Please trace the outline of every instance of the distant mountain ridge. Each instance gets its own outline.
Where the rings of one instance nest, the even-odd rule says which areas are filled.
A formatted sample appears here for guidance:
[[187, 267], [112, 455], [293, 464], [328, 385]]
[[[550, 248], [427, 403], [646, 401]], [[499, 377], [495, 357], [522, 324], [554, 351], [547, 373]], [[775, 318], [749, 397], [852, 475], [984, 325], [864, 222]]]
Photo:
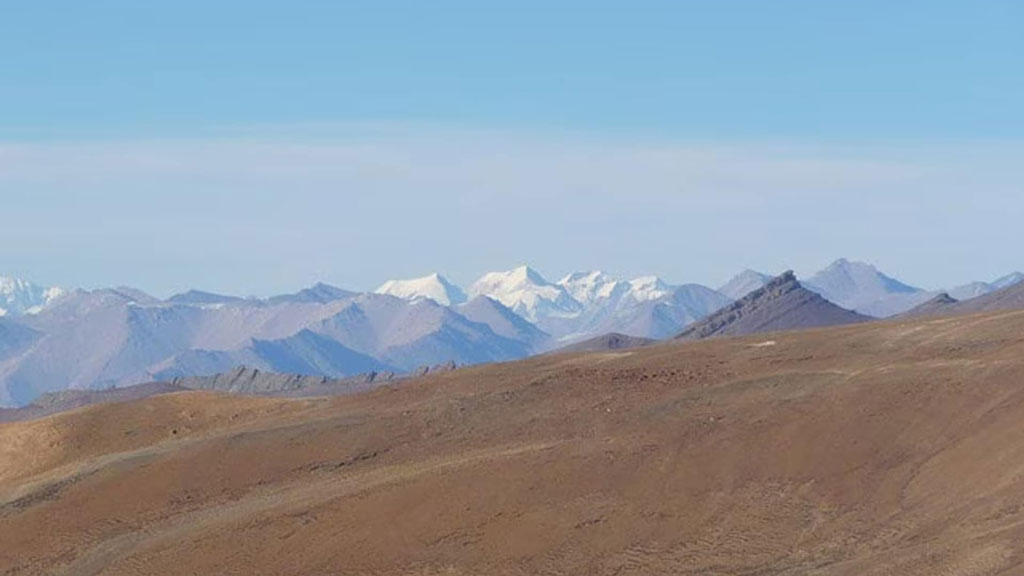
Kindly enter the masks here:
[[156, 382], [135, 385], [130, 387], [100, 390], [65, 390], [44, 394], [35, 399], [32, 403], [20, 408], [0, 408], [0, 423], [35, 419], [89, 405], [102, 403], [131, 401], [153, 396], [184, 391], [189, 389], [169, 383]]
[[756, 290], [761, 288], [770, 281], [772, 280], [772, 276], [748, 269], [746, 269], [734, 277], [728, 282], [717, 289], [718, 292], [734, 300], [737, 300]]
[[872, 265], [840, 258], [818, 273], [803, 281], [803, 285], [810, 290], [843, 307], [875, 318], [883, 318], [904, 312], [932, 298], [936, 294], [903, 283], [882, 273]]
[[408, 301], [386, 295], [364, 294], [327, 302], [242, 300], [220, 301], [210, 305], [208, 297], [188, 302], [157, 301], [123, 290], [75, 291], [37, 315], [5, 320], [0, 325], [0, 405], [25, 404], [40, 394], [65, 389], [98, 389], [187, 376], [202, 376], [224, 372], [241, 363], [263, 370], [340, 378], [372, 370], [412, 371], [420, 366], [453, 361], [461, 365], [521, 358], [535, 352], [530, 344], [495, 334], [488, 324], [473, 321], [430, 300]]
[[1024, 282], [1010, 283], [1005, 287], [968, 300], [958, 301], [947, 295], [932, 300], [906, 313], [906, 317], [933, 316], [943, 316], [969, 314], [1024, 309]]
[[517, 341], [525, 343], [535, 350], [539, 351], [546, 348], [550, 339], [550, 335], [540, 329], [499, 302], [485, 296], [478, 296], [469, 301], [458, 305], [454, 309], [470, 321], [486, 324], [498, 335]]
[[169, 303], [192, 304], [200, 305], [205, 304], [215, 305], [241, 302], [243, 299], [239, 297], [224, 295], [197, 290], [190, 290], [186, 292], [174, 295], [167, 299]]
[[931, 316], [944, 314], [954, 306], [960, 302], [944, 291], [931, 299], [917, 306], [910, 310], [897, 315], [893, 318], [911, 318], [921, 316]]
[[694, 284], [673, 286], [654, 276], [642, 276], [625, 282], [599, 271], [569, 273], [557, 283], [548, 282], [537, 272], [525, 266], [505, 272], [496, 272], [485, 275], [470, 288], [470, 294], [484, 295], [501, 302], [552, 336], [553, 341], [562, 345], [610, 332], [618, 332], [638, 338], [664, 338], [670, 336], [686, 325], [729, 303], [730, 299], [709, 288]]
[[[1024, 296], [1014, 296], [1024, 274], [1014, 273], [990, 282], [977, 282], [961, 287], [964, 293], [980, 295], [971, 300], [938, 297], [941, 292], [918, 289], [884, 274], [869, 264], [840, 259], [801, 283], [817, 299], [803, 293], [751, 303], [748, 296], [780, 280], [746, 269], [717, 290], [698, 284], [672, 284], [652, 274], [623, 280], [601, 271], [575, 271], [552, 283], [530, 266], [485, 274], [465, 291], [441, 274], [383, 283], [374, 293], [358, 293], [322, 283], [291, 293], [261, 299], [190, 290], [162, 300], [130, 287], [89, 290], [46, 289], [25, 281], [8, 279], [0, 283], [0, 302], [7, 306], [0, 318], [0, 405], [25, 404], [42, 393], [71, 389], [103, 389], [157, 380], [202, 377], [227, 373], [240, 364], [265, 373], [287, 373], [339, 380], [363, 373], [407, 373], [422, 365], [467, 364], [510, 360], [574, 345], [604, 347], [669, 338], [682, 333], [724, 335], [767, 329], [780, 329], [918, 313], [944, 314], [1024, 307]], [[825, 305], [860, 310], [856, 318]]]
[[871, 318], [840, 307], [802, 286], [793, 273], [789, 271], [769, 281], [762, 287], [683, 331], [676, 339], [700, 339], [730, 336], [740, 336], [758, 333], [840, 325], [869, 321]]
[[544, 329], [543, 323], [545, 319], [555, 317], [572, 317], [583, 311], [583, 305], [571, 296], [564, 286], [548, 282], [537, 272], [526, 265], [504, 272], [494, 272], [486, 274], [470, 286], [468, 293], [470, 297], [486, 296], [501, 303], [516, 313]]
[[622, 350], [647, 346], [658, 342], [658, 340], [646, 338], [634, 337], [619, 333], [608, 333], [558, 349], [556, 352], [589, 352]]
[[392, 280], [386, 282], [376, 289], [374, 293], [385, 294], [405, 299], [426, 298], [445, 306], [449, 306], [464, 303], [468, 299], [464, 291], [439, 273], [434, 273], [424, 277], [408, 280]]
[[951, 289], [947, 293], [953, 298], [957, 300], [967, 300], [1006, 288], [1015, 285], [1024, 281], [1024, 273], [1019, 272], [1015, 272], [999, 278], [991, 282], [974, 282]]
[[35, 314], [65, 295], [65, 290], [58, 287], [44, 287], [31, 282], [15, 278], [0, 277], [0, 316], [17, 316], [27, 314]]
[[290, 303], [303, 303], [324, 304], [358, 295], [357, 292], [346, 290], [321, 282], [292, 294], [288, 294], [276, 296], [270, 298], [266, 301], [271, 304]]

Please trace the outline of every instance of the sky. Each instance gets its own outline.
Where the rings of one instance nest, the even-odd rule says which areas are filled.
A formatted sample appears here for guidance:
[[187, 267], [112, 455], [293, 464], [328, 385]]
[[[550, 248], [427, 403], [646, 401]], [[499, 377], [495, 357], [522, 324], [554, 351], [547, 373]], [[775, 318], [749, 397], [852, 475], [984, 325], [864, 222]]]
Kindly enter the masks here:
[[839, 256], [868, 261], [907, 282], [935, 289], [1024, 269], [1024, 113], [1023, 3], [1012, 1], [750, 1], [372, 2], [39, 2], [4, 2], [0, 26], [0, 274], [67, 286], [132, 285], [161, 296], [192, 287], [245, 295], [270, 295], [322, 281], [367, 290], [386, 280], [441, 272], [466, 285], [484, 272], [529, 263], [552, 280], [572, 270], [598, 268], [624, 277], [654, 273], [674, 282], [722, 283], [742, 268], [810, 274]]

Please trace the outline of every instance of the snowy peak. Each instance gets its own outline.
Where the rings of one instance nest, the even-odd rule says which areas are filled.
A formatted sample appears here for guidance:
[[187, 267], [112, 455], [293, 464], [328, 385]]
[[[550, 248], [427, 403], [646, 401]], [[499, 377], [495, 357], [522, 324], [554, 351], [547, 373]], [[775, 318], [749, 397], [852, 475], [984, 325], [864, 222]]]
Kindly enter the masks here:
[[724, 285], [718, 288], [718, 292], [734, 300], [738, 300], [750, 293], [761, 288], [769, 282], [773, 277], [750, 269], [746, 269], [734, 277]]
[[408, 300], [414, 300], [422, 298], [429, 299], [442, 305], [449, 306], [465, 302], [467, 298], [463, 290], [438, 273], [434, 273], [423, 277], [405, 280], [389, 280], [376, 289], [374, 293], [389, 295]]
[[646, 302], [661, 299], [671, 295], [676, 287], [668, 284], [655, 275], [639, 277], [628, 281], [620, 281], [600, 271], [578, 272], [570, 274], [558, 282], [573, 298], [585, 306], [591, 305], [602, 300], [609, 300], [625, 297], [636, 302]]
[[0, 316], [14, 316], [28, 314], [36, 314], [66, 294], [63, 289], [56, 287], [43, 287], [24, 280], [4, 277], [0, 277]]
[[593, 271], [589, 272], [576, 272], [568, 275], [558, 282], [575, 300], [584, 305], [589, 305], [599, 300], [612, 298], [621, 295], [631, 289], [628, 284], [615, 279], [600, 271]]
[[524, 265], [507, 271], [487, 273], [471, 286], [470, 292], [476, 295], [481, 295], [482, 291], [489, 290], [499, 290], [512, 291], [541, 286], [546, 287], [553, 287], [554, 285], [550, 283], [537, 272], [528, 266]]
[[469, 292], [471, 297], [486, 296], [495, 299], [521, 316], [535, 322], [541, 317], [572, 317], [581, 312], [583, 306], [562, 286], [548, 282], [538, 273], [527, 266], [521, 266], [512, 270], [501, 272], [493, 272], [486, 274], [472, 285]]
[[730, 303], [732, 300], [707, 287], [694, 284], [672, 285], [653, 275], [622, 281], [598, 271], [572, 273], [558, 283], [582, 305], [582, 311], [574, 317], [557, 319], [541, 319], [541, 327], [561, 342], [579, 341], [600, 334], [615, 332], [637, 337], [660, 338], [676, 334], [685, 326]]
[[630, 291], [631, 296], [637, 301], [642, 302], [655, 300], [663, 298], [672, 294], [675, 289], [663, 281], [657, 276], [651, 275], [636, 278], [629, 281]]

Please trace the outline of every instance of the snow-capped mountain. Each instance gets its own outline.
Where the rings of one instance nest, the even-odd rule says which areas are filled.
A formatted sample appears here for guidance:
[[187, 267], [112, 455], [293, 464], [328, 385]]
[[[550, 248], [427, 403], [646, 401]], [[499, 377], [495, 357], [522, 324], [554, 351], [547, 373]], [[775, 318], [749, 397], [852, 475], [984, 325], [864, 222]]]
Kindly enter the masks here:
[[[670, 337], [678, 333], [686, 326], [731, 303], [731, 299], [707, 287], [695, 284], [668, 286], [667, 290], [640, 289], [635, 292], [628, 292], [618, 298], [597, 301], [578, 317], [571, 332], [562, 336], [562, 341], [574, 341], [612, 332], [623, 334], [634, 337], [659, 339]], [[651, 283], [643, 282], [640, 286], [649, 288]]]
[[0, 316], [14, 316], [26, 314], [36, 314], [65, 294], [63, 289], [56, 287], [44, 287], [20, 279], [0, 277]]
[[[68, 388], [91, 389], [134, 384], [183, 376], [201, 376], [227, 371], [240, 364], [264, 370], [336, 377], [372, 370], [412, 371], [419, 366], [453, 361], [460, 365], [521, 358], [534, 352], [533, 345], [521, 339], [499, 335], [491, 326], [514, 336], [515, 325], [499, 314], [490, 318], [482, 311], [474, 321], [427, 298], [407, 300], [387, 295], [361, 294], [326, 302], [282, 300], [220, 299], [211, 304], [206, 296], [176, 301], [160, 301], [135, 290], [110, 289], [70, 293], [36, 315], [0, 318], [0, 405], [27, 403], [41, 393]], [[520, 326], [526, 340], [535, 336], [527, 326]]]
[[469, 289], [470, 296], [486, 296], [498, 301], [551, 336], [551, 345], [575, 341], [610, 332], [617, 332], [631, 336], [653, 338], [667, 337], [678, 332], [687, 324], [701, 318], [732, 300], [709, 288], [695, 285], [673, 286], [654, 276], [645, 276], [626, 281], [617, 279], [601, 271], [582, 271], [569, 274], [556, 283], [550, 283], [530, 267], [523, 266], [513, 270], [486, 274]]
[[[653, 275], [624, 280], [599, 271], [574, 272], [554, 284], [527, 266], [485, 275], [466, 292], [440, 275], [387, 282], [374, 293], [355, 293], [321, 283], [296, 293], [263, 299], [234, 297], [193, 290], [163, 300], [128, 287], [66, 293], [16, 280], [0, 279], [0, 369], [0, 404], [24, 404], [40, 393], [68, 388], [102, 388], [176, 377], [200, 376], [228, 371], [240, 364], [266, 371], [338, 377], [366, 371], [410, 371], [420, 366], [454, 362], [464, 364], [516, 359], [610, 333], [649, 339], [667, 339], [765, 284], [767, 276], [747, 269], [717, 291], [698, 284], [673, 285]], [[841, 259], [805, 281], [806, 287], [842, 307], [877, 316], [893, 315], [931, 298], [935, 294], [894, 280], [870, 265]], [[960, 299], [983, 296], [1024, 280], [1024, 274], [1015, 273], [991, 282], [975, 282], [952, 291]]]
[[653, 275], [649, 275], [633, 279], [629, 281], [630, 291], [630, 295], [632, 299], [638, 302], [642, 302], [658, 300], [670, 296], [675, 291], [675, 287], [669, 285], [658, 277]]
[[1015, 272], [990, 282], [984, 282], [978, 281], [967, 284], [948, 290], [948, 294], [957, 300], [962, 301], [967, 300], [991, 293], [1007, 287], [1012, 286], [1024, 281], [1024, 273]]
[[466, 302], [467, 298], [463, 290], [438, 273], [434, 273], [420, 278], [401, 280], [389, 280], [376, 289], [375, 293], [389, 295], [408, 300], [413, 300], [419, 298], [426, 298], [445, 306], [451, 306]]
[[583, 305], [578, 301], [562, 286], [548, 282], [538, 273], [527, 266], [521, 266], [512, 270], [485, 274], [469, 288], [469, 297], [486, 296], [498, 301], [516, 313], [534, 323], [551, 318], [571, 318], [579, 314], [583, 309]]
[[828, 300], [845, 308], [878, 318], [887, 317], [907, 311], [931, 299], [936, 293], [907, 285], [878, 271], [873, 265], [840, 259], [802, 282], [805, 287], [819, 294]]
[[586, 307], [602, 301], [615, 300], [621, 298], [627, 298], [635, 302], [643, 302], [657, 300], [671, 295], [676, 287], [669, 285], [657, 276], [652, 275], [639, 277], [626, 281], [616, 279], [600, 271], [575, 272], [568, 275], [558, 282], [571, 295], [582, 305]]
[[768, 282], [772, 280], [772, 276], [761, 273], [750, 269], [746, 269], [734, 277], [724, 285], [718, 288], [717, 291], [734, 300], [739, 300], [748, 294], [765, 286]]
[[600, 271], [593, 271], [589, 272], [575, 272], [565, 276], [557, 284], [562, 287], [578, 302], [584, 306], [588, 306], [601, 299], [615, 298], [630, 290], [628, 283], [615, 279]]
[[686, 325], [705, 316], [732, 301], [709, 288], [697, 285], [672, 286], [656, 276], [645, 276], [626, 281], [616, 279], [600, 271], [570, 273], [558, 283], [582, 305], [581, 311], [576, 316], [540, 319], [540, 324], [562, 344], [612, 332], [643, 338], [662, 338], [676, 334]]

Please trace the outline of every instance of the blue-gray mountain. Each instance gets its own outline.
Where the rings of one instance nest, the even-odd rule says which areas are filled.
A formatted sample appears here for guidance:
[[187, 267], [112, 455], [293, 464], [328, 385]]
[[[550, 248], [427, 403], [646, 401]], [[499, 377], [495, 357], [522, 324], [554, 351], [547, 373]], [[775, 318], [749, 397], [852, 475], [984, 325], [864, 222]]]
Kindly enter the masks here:
[[[439, 274], [384, 283], [375, 293], [356, 293], [321, 283], [298, 292], [265, 299], [235, 297], [194, 290], [162, 300], [131, 288], [67, 292], [18, 280], [0, 279], [0, 405], [24, 405], [43, 393], [71, 389], [102, 389], [151, 381], [225, 373], [241, 365], [265, 371], [338, 378], [364, 373], [409, 372], [421, 366], [454, 362], [460, 365], [517, 359], [617, 332], [622, 338], [666, 339], [770, 282], [773, 277], [747, 269], [717, 291], [698, 284], [673, 285], [651, 275], [622, 281], [600, 272], [578, 272], [551, 283], [535, 270], [525, 267], [487, 274], [465, 291]], [[863, 263], [840, 260], [802, 282], [806, 288], [845, 308], [874, 317], [896, 315], [939, 294], [904, 284]], [[1024, 279], [1015, 273], [992, 282], [976, 283], [954, 290], [958, 295], [993, 293]], [[812, 317], [819, 308], [799, 311]]]
[[214, 299], [206, 297], [156, 301], [119, 290], [76, 291], [36, 314], [0, 320], [0, 405], [23, 405], [42, 393], [66, 389], [94, 389], [223, 372], [241, 364], [269, 371], [321, 375], [337, 378], [370, 371], [406, 371], [446, 361], [467, 364], [522, 358], [537, 351], [531, 344], [497, 334], [485, 323], [477, 322], [429, 300], [408, 301], [385, 295], [359, 294], [321, 303], [307, 299], [273, 301]]

